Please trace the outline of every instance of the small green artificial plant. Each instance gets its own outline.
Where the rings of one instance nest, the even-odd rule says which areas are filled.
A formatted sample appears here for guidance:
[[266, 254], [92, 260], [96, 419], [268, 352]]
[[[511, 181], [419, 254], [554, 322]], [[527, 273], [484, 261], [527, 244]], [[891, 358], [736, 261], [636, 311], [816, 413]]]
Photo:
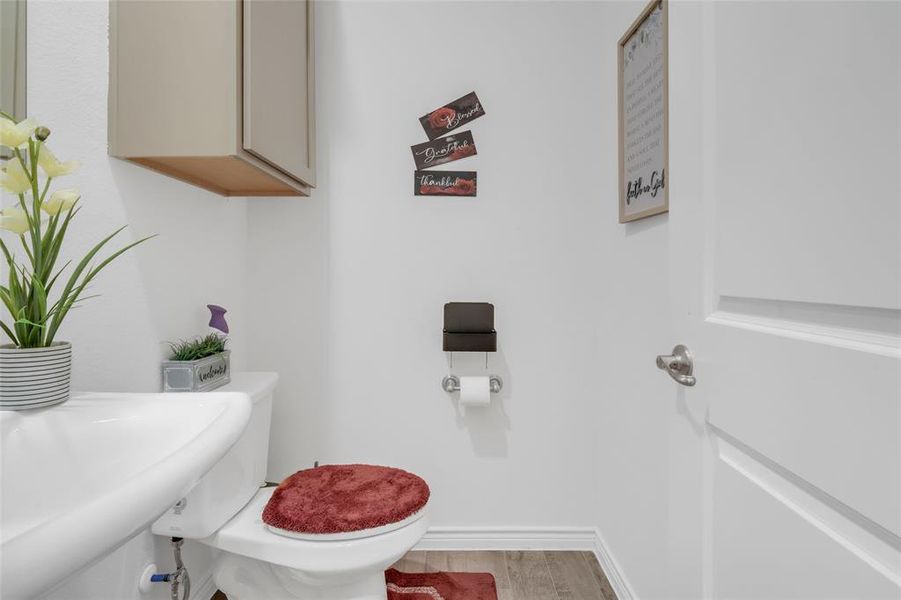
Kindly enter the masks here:
[[100, 271], [120, 255], [150, 238], [145, 238], [129, 244], [95, 263], [99, 251], [125, 227], [118, 229], [95, 245], [68, 274], [68, 278], [60, 279], [72, 260], [56, 267], [65, 236], [74, 217], [80, 210], [80, 193], [75, 189], [59, 189], [48, 196], [51, 181], [74, 171], [79, 165], [74, 161], [60, 162], [44, 143], [51, 133], [47, 127], [40, 126], [31, 118], [18, 123], [8, 114], [0, 112], [0, 145], [7, 147], [12, 153], [0, 175], [0, 188], [18, 197], [18, 205], [0, 210], [0, 229], [17, 234], [28, 260], [20, 263], [1, 237], [0, 246], [9, 271], [6, 283], [0, 285], [0, 299], [12, 318], [9, 324], [0, 319], [0, 328], [18, 348], [38, 348], [51, 346], [62, 323], [78, 300], [85, 300], [84, 292]]
[[170, 360], [177, 361], [190, 361], [197, 360], [220, 353], [224, 351], [228, 340], [224, 337], [214, 333], [211, 333], [204, 337], [188, 340], [184, 340], [174, 343], [169, 344], [172, 354]]

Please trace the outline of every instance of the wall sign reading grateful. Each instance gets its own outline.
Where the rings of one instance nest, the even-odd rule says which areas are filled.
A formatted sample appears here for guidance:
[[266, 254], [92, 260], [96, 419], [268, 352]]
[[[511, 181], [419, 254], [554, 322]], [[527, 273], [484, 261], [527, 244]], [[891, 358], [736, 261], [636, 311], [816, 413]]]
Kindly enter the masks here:
[[411, 146], [411, 150], [417, 169], [423, 169], [462, 159], [477, 154], [476, 147], [471, 132], [467, 131]]
[[623, 223], [647, 217], [668, 211], [668, 125], [667, 94], [668, 79], [667, 66], [667, 0], [653, 0], [619, 41], [618, 55], [619, 65], [619, 222]]

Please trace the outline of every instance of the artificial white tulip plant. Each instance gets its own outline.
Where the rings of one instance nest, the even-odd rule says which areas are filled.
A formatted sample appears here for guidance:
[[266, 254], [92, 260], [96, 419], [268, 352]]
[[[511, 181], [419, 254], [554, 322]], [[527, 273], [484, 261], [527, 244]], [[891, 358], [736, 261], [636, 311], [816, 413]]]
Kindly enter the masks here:
[[120, 228], [94, 246], [68, 275], [63, 286], [60, 277], [72, 261], [67, 261], [57, 270], [56, 265], [65, 235], [72, 220], [79, 211], [80, 193], [75, 189], [61, 189], [48, 194], [52, 179], [72, 173], [79, 165], [74, 161], [60, 162], [44, 143], [51, 131], [28, 118], [18, 123], [7, 114], [0, 112], [0, 144], [13, 152], [0, 174], [0, 188], [17, 196], [19, 205], [0, 210], [0, 228], [17, 235], [28, 259], [20, 264], [0, 236], [0, 244], [9, 272], [7, 285], [0, 284], [0, 300], [9, 312], [11, 323], [0, 320], [0, 327], [13, 344], [20, 348], [48, 347], [52, 344], [61, 324], [76, 301], [87, 299], [82, 295], [88, 285], [103, 268], [124, 252], [150, 238], [144, 238], [119, 249], [97, 264], [92, 264], [99, 251], [125, 227]]

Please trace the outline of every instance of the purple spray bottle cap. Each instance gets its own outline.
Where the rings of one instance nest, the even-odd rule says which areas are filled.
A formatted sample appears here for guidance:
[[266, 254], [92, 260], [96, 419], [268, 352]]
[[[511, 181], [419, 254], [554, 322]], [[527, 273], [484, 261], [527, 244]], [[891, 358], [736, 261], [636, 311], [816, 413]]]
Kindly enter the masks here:
[[218, 305], [208, 304], [207, 307], [211, 313], [211, 317], [209, 322], [209, 326], [222, 332], [228, 334], [229, 332], [229, 328], [224, 316], [227, 311], [226, 309]]

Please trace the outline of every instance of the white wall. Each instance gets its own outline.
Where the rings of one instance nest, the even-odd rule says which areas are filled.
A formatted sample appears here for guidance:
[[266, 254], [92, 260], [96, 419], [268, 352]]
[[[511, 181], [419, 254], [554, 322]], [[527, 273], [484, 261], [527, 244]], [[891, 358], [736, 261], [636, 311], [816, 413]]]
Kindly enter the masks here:
[[[658, 593], [665, 551], [667, 462], [646, 440], [667, 436], [667, 420], [655, 404], [653, 355], [671, 346], [667, 312], [659, 306], [666, 293], [667, 216], [620, 227], [616, 221], [616, 116], [615, 41], [638, 11], [636, 3], [544, 3], [324, 2], [319, 4], [317, 51], [320, 184], [312, 199], [227, 200], [106, 156], [107, 2], [30, 3], [29, 112], [54, 127], [51, 145], [61, 157], [78, 156], [86, 165], [70, 182], [82, 188], [86, 205], [71, 244], [79, 249], [120, 223], [129, 222], [131, 236], [159, 232], [162, 236], [113, 265], [96, 287], [103, 297], [92, 301], [68, 322], [64, 336], [76, 343], [76, 388], [155, 390], [162, 341], [203, 331], [207, 301], [229, 306], [236, 366], [277, 370], [282, 378], [274, 414], [270, 478], [278, 478], [315, 461], [374, 461], [409, 468], [427, 478], [434, 492], [433, 524], [440, 526], [599, 526], [609, 548], [640, 592]], [[442, 304], [450, 300], [486, 300], [496, 304], [500, 349], [490, 365], [507, 383], [499, 399], [485, 413], [460, 413], [438, 384], [449, 368], [440, 346]], [[471, 125], [480, 155], [446, 167], [479, 171], [477, 199], [413, 198], [410, 145], [425, 140], [417, 117], [475, 88], [488, 113]]]
[[[95, 280], [91, 293], [103, 294], [70, 314], [61, 331], [61, 337], [74, 343], [73, 388], [99, 390], [159, 391], [159, 362], [167, 348], [164, 342], [205, 332], [208, 318], [207, 303], [218, 303], [229, 309], [228, 319], [237, 332], [246, 329], [245, 314], [246, 200], [227, 199], [107, 156], [108, 1], [51, 2], [41, 1], [28, 4], [28, 113], [53, 129], [48, 144], [61, 159], [77, 158], [84, 164], [79, 172], [56, 182], [58, 187], [79, 187], [84, 204], [67, 237], [68, 255], [77, 259], [94, 243], [123, 224], [129, 224], [119, 244], [156, 232], [160, 236], [117, 260]], [[241, 368], [245, 361], [246, 337], [235, 335], [232, 340], [234, 367]]]
[[[252, 287], [261, 293], [260, 310], [251, 310], [252, 367], [277, 369], [283, 376], [275, 409], [270, 476], [274, 479], [313, 462], [366, 461], [401, 466], [422, 474], [433, 488], [433, 524], [440, 526], [586, 526], [593, 522], [596, 471], [592, 469], [596, 428], [589, 417], [611, 374], [596, 361], [599, 346], [613, 342], [595, 326], [616, 283], [604, 277], [617, 258], [600, 254], [602, 239], [615, 223], [615, 145], [611, 142], [614, 80], [597, 76], [605, 58], [612, 61], [610, 40], [598, 34], [609, 8], [601, 3], [536, 3], [328, 2], [318, 5], [317, 71], [320, 184], [312, 201], [250, 204]], [[495, 303], [500, 347], [490, 366], [505, 378], [505, 390], [487, 411], [462, 415], [439, 385], [449, 366], [441, 349], [442, 305], [451, 300], [483, 300]], [[417, 117], [475, 88], [488, 114], [471, 124], [479, 155], [445, 167], [478, 170], [480, 190], [477, 199], [413, 197], [410, 145], [426, 139]], [[275, 337], [264, 333], [276, 323], [291, 323]]]
[[669, 266], [670, 262], [669, 214], [664, 214], [621, 225], [617, 223], [616, 180], [617, 118], [617, 41], [645, 6], [645, 2], [608, 2], [604, 5], [604, 19], [594, 23], [595, 33], [602, 41], [603, 54], [594, 73], [603, 83], [596, 135], [612, 157], [599, 163], [611, 166], [606, 186], [611, 194], [600, 201], [598, 267], [608, 283], [596, 320], [600, 338], [608, 342], [600, 345], [595, 359], [608, 375], [597, 392], [592, 414], [597, 442], [592, 468], [600, 475], [593, 518], [605, 545], [634, 593], [641, 598], [670, 597], [673, 593], [668, 566], [668, 487], [680, 484], [670, 480], [667, 452], [671, 414], [676, 408], [661, 401], [666, 396], [660, 392], [671, 388], [673, 382], [655, 368], [655, 355], [669, 351], [675, 343], [671, 327]]

